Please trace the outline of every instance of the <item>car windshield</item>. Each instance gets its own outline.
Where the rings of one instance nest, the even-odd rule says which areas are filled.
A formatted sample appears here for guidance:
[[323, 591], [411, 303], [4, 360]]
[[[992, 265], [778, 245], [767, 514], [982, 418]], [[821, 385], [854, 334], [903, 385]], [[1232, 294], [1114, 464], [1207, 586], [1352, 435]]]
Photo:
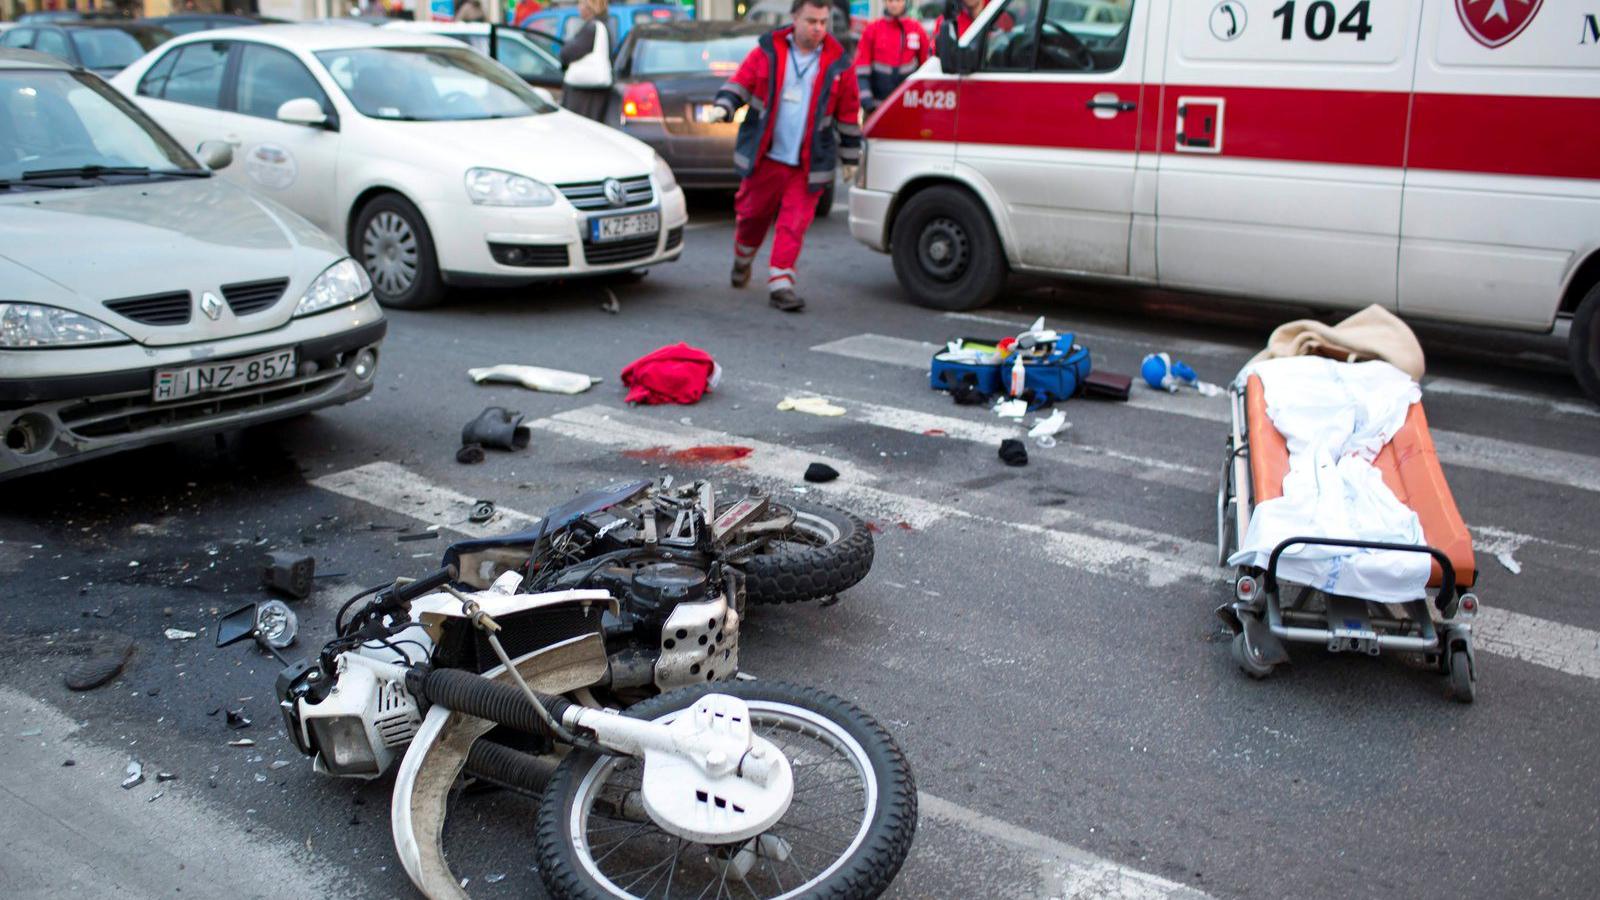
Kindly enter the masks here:
[[444, 121], [518, 117], [553, 112], [557, 107], [543, 100], [508, 70], [466, 47], [431, 47], [358, 48], [318, 52], [316, 56], [362, 115], [374, 118], [407, 121]]
[[98, 76], [57, 70], [15, 69], [0, 71], [0, 181], [12, 182], [33, 175], [63, 171], [81, 171], [85, 177], [94, 177], [97, 170], [114, 169], [116, 174], [131, 175], [144, 171], [200, 175], [207, 172], [171, 138]]
[[758, 34], [702, 39], [682, 39], [650, 38], [638, 40], [633, 55], [631, 72], [636, 77], [676, 74], [700, 73], [730, 76], [736, 71], [740, 63], [757, 44]]
[[77, 28], [68, 31], [86, 69], [122, 69], [171, 36], [165, 32], [153, 29], [142, 29], [135, 31], [127, 31], [111, 28]]

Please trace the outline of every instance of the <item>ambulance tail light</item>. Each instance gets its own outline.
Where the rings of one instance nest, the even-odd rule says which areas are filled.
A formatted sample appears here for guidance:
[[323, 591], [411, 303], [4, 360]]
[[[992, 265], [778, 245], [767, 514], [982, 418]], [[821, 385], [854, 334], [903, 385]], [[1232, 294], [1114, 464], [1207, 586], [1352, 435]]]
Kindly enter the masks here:
[[662, 107], [657, 87], [653, 83], [643, 82], [629, 85], [624, 92], [622, 107], [623, 122], [662, 122]]

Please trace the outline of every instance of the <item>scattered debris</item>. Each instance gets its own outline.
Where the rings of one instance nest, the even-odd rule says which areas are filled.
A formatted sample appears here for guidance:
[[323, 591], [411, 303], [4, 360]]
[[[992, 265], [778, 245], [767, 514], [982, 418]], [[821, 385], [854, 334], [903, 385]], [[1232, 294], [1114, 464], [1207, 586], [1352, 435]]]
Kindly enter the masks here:
[[831, 403], [826, 398], [813, 396], [801, 397], [787, 397], [776, 406], [779, 411], [795, 411], [825, 417], [835, 417], [843, 415], [847, 412], [844, 408]]
[[807, 482], [818, 483], [824, 483], [832, 481], [838, 478], [840, 474], [837, 470], [823, 463], [814, 462], [809, 465], [804, 474], [804, 478]]
[[1007, 438], [1001, 442], [998, 452], [999, 457], [1007, 466], [1027, 466], [1028, 458], [1025, 446], [1020, 440]]
[[483, 462], [487, 456], [481, 445], [473, 443], [464, 445], [456, 452], [456, 459], [458, 463], [467, 464], [474, 464]]
[[1503, 551], [1496, 552], [1496, 559], [1510, 572], [1515, 575], [1520, 575], [1522, 570], [1520, 563], [1514, 558], [1511, 551]]
[[257, 783], [266, 783], [269, 779], [265, 774], [259, 773], [254, 773], [254, 781]]
[[606, 288], [607, 300], [603, 301], [600, 308], [606, 313], [614, 315], [619, 314], [621, 310], [620, 302], [613, 290]]
[[64, 674], [64, 682], [69, 689], [79, 691], [93, 689], [113, 680], [122, 670], [134, 650], [134, 642], [125, 636], [107, 633], [101, 633], [96, 635], [82, 658], [70, 666]]
[[244, 714], [244, 710], [242, 707], [236, 710], [229, 710], [226, 715], [226, 722], [229, 727], [237, 730], [252, 726], [252, 721]]
[[157, 779], [158, 783], [163, 783], [174, 780], [178, 778], [176, 774], [168, 772], [157, 772]]
[[198, 633], [178, 628], [168, 628], [163, 631], [167, 640], [174, 641], [192, 640], [198, 637]]
[[487, 522], [496, 515], [496, 506], [492, 500], [481, 499], [476, 501], [468, 517], [470, 522], [479, 524]]
[[1090, 373], [1084, 380], [1084, 396], [1119, 401], [1129, 401], [1131, 394], [1132, 377], [1124, 375], [1096, 370]]
[[397, 535], [396, 540], [400, 542], [411, 542], [436, 539], [440, 534], [436, 531], [424, 531]]
[[594, 385], [601, 383], [602, 379], [584, 374], [529, 365], [501, 364], [496, 366], [469, 369], [468, 373], [474, 382], [481, 384], [487, 382], [516, 384], [531, 390], [565, 394], [577, 394], [586, 391]]
[[77, 764], [75, 759], [70, 758], [65, 760], [61, 763], [61, 767], [73, 767]]
[[157, 791], [157, 792], [148, 798], [147, 797], [147, 802], [154, 802], [164, 796], [164, 791]]
[[283, 551], [273, 551], [268, 553], [262, 576], [262, 585], [280, 592], [294, 599], [303, 599], [310, 596], [313, 584], [315, 564], [314, 556]]
[[1055, 409], [1049, 417], [1039, 419], [1033, 427], [1028, 431], [1028, 437], [1034, 438], [1040, 447], [1049, 448], [1055, 446], [1056, 442], [1054, 435], [1071, 426], [1066, 420], [1065, 411]]
[[271, 770], [278, 770], [292, 765], [292, 761], [279, 759], [280, 760], [275, 760], [267, 767]]
[[462, 428], [461, 439], [463, 447], [476, 444], [485, 449], [518, 450], [526, 448], [531, 440], [531, 428], [523, 423], [523, 413], [498, 406], [488, 406]]
[[248, 738], [244, 738], [231, 741], [228, 742], [227, 746], [234, 747], [251, 747], [255, 746], [255, 741]]
[[126, 777], [121, 783], [121, 787], [126, 790], [131, 789], [144, 782], [144, 778], [142, 766], [137, 760], [130, 760], [130, 761], [125, 771]]
[[1009, 400], [1002, 400], [995, 404], [994, 411], [999, 417], [1006, 418], [1021, 419], [1025, 417], [1028, 411], [1028, 402], [1022, 399], [1011, 399]]
[[707, 392], [715, 389], [720, 382], [723, 368], [705, 351], [681, 342], [675, 345], [664, 346], [631, 362], [622, 370], [621, 379], [624, 386], [630, 388], [625, 401], [631, 404], [694, 404]]
[[40, 736], [44, 733], [42, 728], [33, 728], [19, 733], [18, 736], [23, 738]]
[[1222, 388], [1208, 382], [1200, 381], [1194, 369], [1182, 361], [1172, 359], [1168, 353], [1158, 353], [1145, 356], [1141, 366], [1141, 375], [1150, 388], [1175, 393], [1182, 387], [1193, 387], [1202, 395], [1208, 397], [1217, 396], [1222, 392]]
[[485, 876], [484, 881], [490, 884], [497, 884], [504, 880], [507, 876], [503, 873], [498, 873]]

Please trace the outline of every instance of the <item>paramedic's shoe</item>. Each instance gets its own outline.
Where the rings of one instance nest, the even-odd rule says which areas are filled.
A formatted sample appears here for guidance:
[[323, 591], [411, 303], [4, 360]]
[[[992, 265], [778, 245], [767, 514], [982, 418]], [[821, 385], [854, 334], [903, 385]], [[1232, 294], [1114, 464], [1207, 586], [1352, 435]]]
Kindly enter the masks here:
[[785, 287], [770, 292], [770, 302], [773, 307], [782, 311], [797, 313], [803, 311], [805, 304], [804, 300], [798, 296], [792, 288]]
[[730, 283], [733, 288], [744, 288], [750, 280], [753, 260], [740, 260], [736, 258], [733, 264], [730, 277]]

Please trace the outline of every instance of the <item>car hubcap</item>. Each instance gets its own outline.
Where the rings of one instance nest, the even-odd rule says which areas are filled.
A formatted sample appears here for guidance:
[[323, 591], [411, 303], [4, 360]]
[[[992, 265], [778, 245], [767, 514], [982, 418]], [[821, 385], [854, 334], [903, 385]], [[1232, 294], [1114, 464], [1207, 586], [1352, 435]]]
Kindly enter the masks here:
[[964, 229], [956, 222], [947, 218], [938, 218], [930, 221], [925, 227], [918, 243], [918, 254], [921, 265], [928, 274], [938, 279], [948, 281], [959, 278], [967, 267], [970, 255], [970, 243]]
[[373, 217], [368, 224], [363, 235], [363, 261], [370, 276], [380, 291], [391, 296], [406, 292], [416, 281], [418, 258], [418, 244], [415, 232], [404, 218], [394, 212], [384, 211]]

